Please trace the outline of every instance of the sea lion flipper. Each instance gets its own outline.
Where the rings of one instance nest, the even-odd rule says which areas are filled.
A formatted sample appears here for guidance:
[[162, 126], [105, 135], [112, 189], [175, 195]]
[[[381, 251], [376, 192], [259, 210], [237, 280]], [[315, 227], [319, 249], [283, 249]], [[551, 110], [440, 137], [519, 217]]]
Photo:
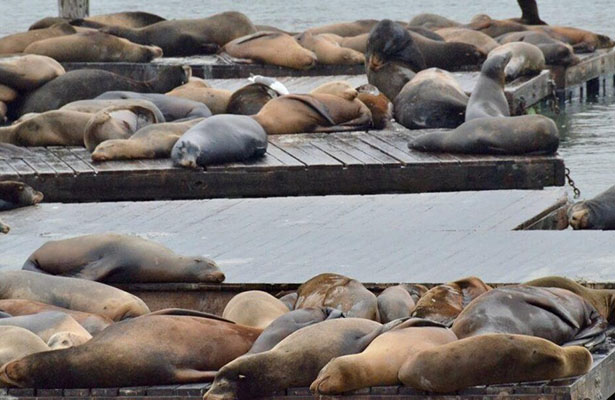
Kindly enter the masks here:
[[115, 263], [110, 263], [108, 259], [102, 259], [84, 265], [79, 272], [70, 275], [73, 276], [71, 277], [101, 282], [115, 271], [116, 267]]
[[235, 324], [235, 322], [219, 316], [209, 313], [195, 310], [176, 308], [168, 308], [149, 313], [148, 316], [155, 315], [167, 315], [188, 316], [192, 316], [213, 319]]
[[292, 94], [284, 96], [287, 98], [299, 101], [309, 106], [324, 118], [331, 126], [337, 125], [328, 109], [325, 104], [311, 95]]
[[253, 40], [268, 36], [278, 37], [281, 34], [272, 32], [264, 31], [260, 31], [262, 32], [257, 32], [253, 34], [245, 36], [241, 39], [234, 43], [236, 45], [243, 44]]
[[213, 381], [218, 371], [203, 371], [192, 369], [186, 368], [184, 369], [177, 369], [175, 372], [175, 378], [177, 381], [177, 383], [190, 383], [205, 382], [209, 382]]

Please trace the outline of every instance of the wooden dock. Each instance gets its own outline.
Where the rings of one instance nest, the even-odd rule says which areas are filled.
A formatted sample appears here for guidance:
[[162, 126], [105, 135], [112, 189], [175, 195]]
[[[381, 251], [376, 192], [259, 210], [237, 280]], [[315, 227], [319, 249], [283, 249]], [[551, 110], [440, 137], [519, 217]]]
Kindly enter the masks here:
[[582, 55], [582, 59], [579, 64], [567, 68], [561, 67], [556, 67], [552, 68], [551, 72], [557, 93], [561, 100], [570, 99], [574, 97], [591, 97], [599, 95], [601, 89], [605, 92], [607, 85], [615, 85], [615, 48], [605, 50], [601, 50], [589, 55]]

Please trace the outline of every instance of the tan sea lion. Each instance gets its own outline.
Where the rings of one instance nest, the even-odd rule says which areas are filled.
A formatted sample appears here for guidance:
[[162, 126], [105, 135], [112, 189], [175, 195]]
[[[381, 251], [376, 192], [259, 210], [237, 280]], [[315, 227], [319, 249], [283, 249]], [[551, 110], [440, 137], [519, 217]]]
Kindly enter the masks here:
[[0, 102], [5, 103], [9, 103], [15, 100], [18, 96], [18, 92], [14, 89], [6, 85], [2, 84], [0, 84]]
[[592, 364], [591, 352], [581, 346], [561, 347], [545, 339], [521, 335], [497, 334], [488, 334], [460, 340], [422, 351], [409, 359], [399, 371], [399, 378], [404, 384], [419, 390], [434, 392], [453, 392], [472, 386], [501, 384], [555, 379], [581, 375], [588, 372]]
[[476, 298], [492, 289], [477, 277], [468, 277], [460, 280], [437, 286], [431, 289], [422, 296], [417, 303], [411, 315], [415, 317], [429, 319], [446, 325], [450, 325], [464, 309], [469, 304]]
[[101, 283], [80, 279], [54, 276], [28, 271], [0, 271], [0, 299], [23, 299], [32, 300], [80, 311], [101, 315], [116, 321], [145, 314], [151, 312], [146, 304], [139, 298], [126, 292]]
[[85, 18], [71, 21], [71, 24], [79, 26], [98, 28], [108, 25], [136, 28], [148, 26], [158, 22], [165, 21], [166, 19], [155, 14], [139, 11], [134, 11], [130, 12], [122, 12], [89, 16]]
[[532, 26], [528, 29], [544, 32], [556, 39], [572, 45], [575, 52], [580, 53], [589, 53], [593, 52], [597, 49], [606, 48], [611, 48], [615, 46], [615, 42], [607, 36], [576, 28], [556, 26]]
[[227, 106], [230, 98], [233, 92], [229, 90], [211, 88], [203, 79], [192, 77], [187, 83], [172, 90], [166, 93], [167, 95], [186, 98], [187, 99], [203, 103], [211, 110], [212, 114], [221, 114], [226, 112]]
[[[3, 365], [11, 361], [16, 360], [34, 353], [49, 351], [50, 349], [42, 339], [28, 330], [20, 327], [10, 326], [0, 326], [0, 364]], [[0, 383], [0, 387], [4, 387], [1, 381]]]
[[9, 180], [0, 181], [0, 210], [6, 210], [38, 204], [44, 199], [44, 194], [34, 189], [30, 186], [22, 182]]
[[62, 110], [68, 110], [81, 112], [95, 114], [104, 109], [114, 106], [121, 106], [125, 107], [136, 106], [147, 108], [153, 113], [154, 113], [158, 121], [165, 121], [164, 116], [158, 107], [152, 102], [148, 100], [136, 99], [89, 99], [87, 100], [79, 100], [66, 104], [59, 109]]
[[[74, 319], [69, 315], [65, 313], [56, 311], [46, 311], [40, 313], [22, 316], [16, 316], [0, 319], [0, 326], [17, 326], [28, 330], [40, 337], [51, 349], [64, 348], [81, 345], [91, 339], [92, 335], [86, 330]], [[72, 333], [72, 335], [64, 335], [56, 336], [52, 342], [50, 342], [51, 337], [59, 333]], [[65, 344], [60, 342], [64, 339], [71, 339]]]
[[506, 83], [505, 69], [513, 56], [512, 52], [503, 52], [490, 57], [484, 62], [477, 82], [470, 96], [465, 112], [465, 121], [469, 121], [473, 119], [487, 117], [505, 117], [510, 116], [510, 111], [504, 88]]
[[561, 65], [566, 66], [579, 64], [580, 60], [579, 57], [575, 55], [572, 46], [559, 40], [553, 38], [544, 32], [532, 31], [523, 31], [519, 32], [513, 32], [497, 37], [499, 43], [504, 44], [517, 41], [530, 43], [536, 45], [542, 51], [547, 65]]
[[423, 13], [415, 16], [409, 21], [408, 26], [421, 26], [428, 29], [433, 30], [452, 27], [460, 27], [462, 24], [442, 16], [435, 14], [427, 13]]
[[463, 26], [463, 27], [479, 31], [493, 38], [497, 37], [506, 33], [527, 30], [527, 26], [520, 23], [508, 20], [495, 20], [485, 14], [480, 14], [473, 17], [469, 24]]
[[366, 61], [363, 53], [342, 46], [335, 41], [320, 35], [314, 35], [309, 30], [300, 34], [297, 38], [297, 40], [301, 46], [311, 51], [316, 55], [318, 63], [329, 65], [347, 65], [362, 64]]
[[[219, 368], [248, 351], [261, 330], [208, 318], [171, 315], [147, 315], [112, 325], [83, 345], [66, 349], [32, 355], [4, 365], [0, 370], [0, 382], [11, 386], [35, 388], [67, 388], [136, 386], [193, 383], [210, 380]], [[58, 369], [68, 373], [57, 374]]]
[[314, 53], [302, 47], [292, 36], [281, 33], [273, 32], [258, 32], [234, 40], [226, 44], [221, 50], [233, 57], [244, 59], [249, 59], [259, 63], [275, 65], [295, 69], [307, 69], [311, 68], [316, 64], [317, 58]]
[[419, 327], [411, 326], [411, 320], [383, 334], [373, 340], [363, 352], [334, 358], [321, 369], [315, 381], [311, 384], [310, 389], [314, 394], [327, 395], [341, 394], [358, 389], [374, 386], [391, 386], [400, 384], [398, 376], [399, 370], [406, 361], [421, 351], [456, 341], [457, 337], [450, 329], [430, 326]]
[[358, 94], [357, 98], [368, 107], [372, 115], [372, 127], [375, 129], [385, 129], [393, 117], [393, 105], [385, 95], [378, 90], [378, 88], [371, 84], [367, 84], [356, 88]]
[[135, 44], [125, 39], [105, 33], [94, 31], [52, 38], [36, 41], [25, 48], [23, 52], [29, 54], [36, 54], [50, 57], [60, 62], [131, 62], [135, 63], [144, 62], [149, 62], [154, 59], [162, 56], [162, 50], [158, 47]]
[[502, 55], [507, 53], [511, 53], [512, 57], [504, 69], [505, 76], [507, 81], [511, 81], [521, 76], [530, 75], [536, 75], [546, 68], [546, 64], [544, 56], [542, 52], [537, 46], [524, 42], [513, 42], [501, 45], [490, 52], [488, 58], [498, 55]]
[[107, 161], [112, 160], [135, 159], [169, 158], [174, 145], [181, 136], [189, 129], [204, 119], [202, 118], [198, 118], [182, 122], [160, 123], [146, 126], [140, 129], [127, 139], [113, 139], [104, 141], [97, 146], [92, 153], [92, 161]]
[[279, 96], [277, 92], [268, 85], [261, 83], [251, 83], [233, 92], [227, 104], [226, 113], [240, 115], [256, 115], [268, 101]]
[[318, 94], [318, 93], [334, 95], [338, 96], [350, 101], [354, 100], [358, 95], [358, 91], [345, 81], [332, 81], [321, 85], [311, 91], [310, 94]]
[[330, 33], [324, 33], [317, 35], [334, 41], [342, 47], [351, 49], [356, 51], [362, 54], [365, 54], [367, 47], [367, 40], [370, 33], [364, 33], [359, 35], [348, 37], [344, 37]]
[[310, 28], [308, 31], [315, 35], [325, 33], [329, 33], [344, 37], [355, 36], [367, 33], [379, 22], [375, 19], [366, 19], [364, 20], [359, 20], [352, 22], [348, 22], [336, 23], [313, 28]]
[[65, 73], [64, 68], [56, 61], [49, 57], [36, 55], [14, 55], [8, 56], [0, 57], [0, 83], [20, 91], [29, 91], [35, 89]]
[[21, 146], [84, 146], [84, 128], [91, 118], [92, 114], [73, 111], [61, 110], [56, 111], [49, 111], [38, 114], [9, 126], [0, 127], [0, 142], [8, 143]]
[[261, 329], [265, 329], [274, 320], [290, 311], [285, 304], [278, 299], [266, 292], [257, 290], [245, 291], [234, 296], [225, 307], [222, 316], [236, 323]]
[[392, 286], [386, 289], [380, 294], [377, 297], [377, 301], [380, 319], [383, 324], [399, 318], [409, 317], [416, 304], [405, 284], [399, 284], [401, 285]]
[[479, 31], [457, 27], [451, 27], [447, 28], [442, 28], [435, 31], [438, 34], [443, 37], [446, 42], [458, 42], [471, 44], [478, 48], [482, 52], [486, 55], [495, 48], [499, 46], [499, 43], [491, 37]]
[[143, 282], [222, 282], [225, 277], [213, 260], [202, 257], [183, 257], [160, 244], [134, 236], [109, 233], [79, 236], [68, 239], [47, 242], [32, 254], [24, 264], [23, 269], [40, 273], [68, 276], [102, 282], [128, 283]]
[[367, 318], [375, 321], [379, 321], [377, 301], [376, 296], [364, 287], [359, 281], [342, 275], [330, 273], [324, 273], [316, 276], [307, 281], [300, 286], [297, 290], [298, 298], [294, 309], [298, 309], [312, 307], [332, 307], [341, 310], [346, 316], [351, 317]]
[[68, 23], [59, 23], [48, 28], [18, 33], [6, 36], [0, 38], [0, 54], [8, 54], [21, 53], [25, 50], [27, 46], [34, 42], [50, 38], [74, 34], [78, 31]]

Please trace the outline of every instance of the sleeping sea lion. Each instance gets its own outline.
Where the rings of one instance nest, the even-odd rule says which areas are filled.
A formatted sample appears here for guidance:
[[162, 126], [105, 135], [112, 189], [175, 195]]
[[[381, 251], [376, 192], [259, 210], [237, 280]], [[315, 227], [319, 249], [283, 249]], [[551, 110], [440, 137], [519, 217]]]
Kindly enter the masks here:
[[261, 329], [267, 328], [271, 322], [290, 311], [284, 303], [267, 292], [256, 290], [250, 290], [235, 295], [227, 304], [224, 309], [222, 316], [236, 323]]
[[524, 31], [528, 29], [527, 26], [520, 23], [509, 20], [496, 20], [485, 14], [480, 14], [473, 17], [469, 24], [464, 25], [463, 27], [479, 31], [493, 38], [500, 36], [506, 33], [520, 31]]
[[317, 59], [315, 54], [301, 46], [292, 36], [276, 32], [258, 32], [253, 34], [247, 35], [226, 43], [221, 50], [233, 57], [252, 60], [258, 63], [268, 64], [295, 69], [308, 69], [313, 67], [316, 63]]
[[456, 42], [465, 43], [473, 45], [481, 51], [485, 55], [495, 48], [499, 46], [498, 42], [489, 36], [479, 31], [464, 28], [454, 27], [447, 28], [443, 28], [436, 30], [436, 33], [442, 37], [446, 42]]
[[81, 19], [72, 20], [70, 24], [77, 26], [96, 28], [100, 28], [107, 25], [137, 28], [148, 26], [158, 22], [165, 21], [166, 19], [155, 14], [139, 11], [133, 11], [129, 12], [122, 12], [106, 14], [94, 15]]
[[157, 93], [145, 93], [126, 91], [108, 91], [96, 97], [97, 100], [104, 99], [134, 99], [152, 101], [162, 113], [164, 118], [161, 122], [169, 122], [188, 119], [199, 118], [205, 118], [211, 116], [212, 114], [208, 107], [201, 103], [180, 97], [176, 97]]
[[19, 91], [31, 91], [64, 74], [65, 70], [59, 63], [50, 57], [35, 55], [13, 55], [9, 56], [0, 57], [0, 83], [7, 85]]
[[[50, 349], [42, 339], [33, 333], [23, 328], [14, 326], [0, 326], [0, 364], [4, 365], [9, 362], [34, 353], [49, 351]], [[0, 382], [0, 387], [3, 387], [2, 382]]]
[[301, 46], [311, 51], [316, 55], [318, 63], [329, 65], [346, 65], [363, 64], [365, 60], [364, 54], [346, 47], [342, 47], [340, 44], [321, 35], [315, 35], [308, 31], [301, 33], [297, 38], [297, 40]]
[[84, 146], [84, 128], [92, 117], [92, 114], [66, 110], [56, 110], [34, 115], [30, 118], [25, 119], [21, 121], [17, 121], [12, 125], [0, 127], [0, 142], [23, 146]]
[[[57, 311], [46, 311], [40, 313], [22, 316], [16, 316], [0, 319], [0, 326], [17, 326], [28, 330], [40, 337], [52, 349], [64, 348], [81, 345], [91, 339], [92, 335], [86, 330], [75, 320], [69, 315], [65, 313]], [[72, 335], [60, 335], [71, 340], [66, 343], [61, 343], [60, 337], [56, 335], [60, 333], [72, 333]], [[53, 336], [56, 336], [52, 342], [50, 342]]]
[[412, 18], [408, 24], [410, 26], [420, 26], [431, 30], [435, 30], [443, 28], [456, 27], [460, 27], [462, 24], [439, 15], [430, 13], [423, 13], [417, 15]]
[[606, 48], [611, 48], [615, 46], [615, 42], [607, 36], [576, 28], [556, 26], [533, 26], [528, 29], [546, 33], [555, 39], [560, 40], [571, 45], [576, 53], [589, 53], [593, 52], [597, 49]]
[[579, 57], [575, 55], [572, 46], [559, 40], [555, 39], [543, 32], [531, 31], [523, 31], [519, 32], [513, 32], [497, 37], [499, 43], [504, 44], [512, 42], [526, 42], [537, 46], [542, 52], [547, 65], [560, 65], [567, 66], [579, 64], [580, 60]]
[[2, 84], [0, 84], [0, 102], [5, 103], [9, 103], [13, 101], [19, 96], [18, 92], [14, 89], [6, 85]]
[[164, 122], [165, 118], [159, 108], [152, 102], [148, 100], [134, 99], [113, 99], [109, 100], [90, 99], [86, 100], [79, 100], [66, 104], [59, 109], [62, 110], [68, 110], [81, 112], [95, 114], [104, 109], [114, 106], [123, 106], [125, 107], [138, 106], [149, 109], [155, 116], [157, 121]]
[[546, 64], [544, 56], [542, 52], [537, 46], [524, 42], [513, 42], [501, 45], [490, 52], [488, 58], [498, 55], [509, 53], [513, 54], [511, 58], [504, 70], [506, 81], [512, 81], [521, 76], [530, 75], [536, 75], [546, 68]]
[[365, 54], [367, 47], [367, 40], [370, 33], [365, 33], [355, 36], [345, 37], [330, 33], [324, 33], [317, 36], [321, 37], [326, 38], [337, 43], [342, 47], [354, 50], [362, 54]]
[[505, 69], [512, 57], [512, 52], [506, 52], [489, 57], [483, 64], [479, 78], [470, 96], [465, 112], [465, 121], [469, 121], [473, 119], [487, 117], [505, 117], [510, 116], [509, 105], [504, 91], [506, 78], [505, 73]]
[[252, 115], [257, 114], [268, 101], [279, 96], [277, 92], [268, 85], [260, 83], [251, 83], [233, 92], [227, 104], [226, 113], [240, 115]]
[[230, 98], [233, 92], [229, 90], [211, 88], [203, 79], [191, 77], [188, 82], [183, 85], [179, 86], [168, 92], [166, 94], [170, 96], [180, 97], [205, 104], [213, 114], [222, 114], [226, 112], [227, 106]]
[[30, 186], [22, 182], [7, 180], [5, 181], [0, 181], [0, 211], [8, 210], [37, 204], [41, 202], [44, 197], [43, 193], [37, 191]]
[[571, 206], [568, 210], [569, 225], [576, 230], [584, 229], [607, 230], [615, 230], [615, 186], [613, 186], [591, 199], [578, 202]]
[[366, 84], [356, 88], [358, 93], [357, 98], [359, 100], [367, 106], [372, 115], [372, 128], [377, 129], [385, 129], [393, 118], [393, 105], [385, 95], [379, 91], [376, 86], [370, 84]]
[[0, 38], [0, 54], [9, 54], [22, 53], [31, 44], [38, 41], [50, 38], [74, 34], [78, 31], [69, 24], [64, 22], [61, 22], [48, 28], [29, 31], [8, 35]]
[[377, 296], [377, 301], [380, 320], [383, 324], [399, 318], [409, 317], [416, 305], [414, 300], [408, 290], [406, 284], [399, 284], [401, 285], [392, 286], [386, 289]]
[[367, 33], [379, 22], [375, 19], [366, 19], [364, 20], [359, 20], [352, 22], [347, 22], [337, 23], [311, 28], [307, 31], [315, 35], [325, 33], [329, 33], [344, 37], [349, 37]]

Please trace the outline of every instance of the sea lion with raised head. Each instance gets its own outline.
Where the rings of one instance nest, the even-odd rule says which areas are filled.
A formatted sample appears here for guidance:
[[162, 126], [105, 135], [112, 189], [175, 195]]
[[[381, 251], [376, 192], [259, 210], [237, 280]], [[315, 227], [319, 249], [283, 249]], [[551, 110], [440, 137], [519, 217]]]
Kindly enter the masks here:
[[35, 55], [13, 55], [0, 57], [0, 83], [7, 85], [19, 91], [31, 91], [64, 74], [65, 70], [59, 63], [50, 57]]
[[544, 56], [542, 52], [537, 46], [524, 42], [513, 42], [501, 45], [490, 52], [488, 58], [498, 55], [503, 55], [510, 52], [512, 56], [504, 69], [506, 81], [511, 81], [521, 76], [536, 75], [546, 68], [546, 64]]
[[470, 96], [465, 112], [465, 121], [469, 121], [473, 119], [487, 117], [505, 117], [510, 116], [509, 105], [504, 90], [506, 82], [505, 69], [512, 57], [512, 52], [506, 52], [489, 57], [483, 64], [479, 78]]
[[385, 129], [393, 118], [393, 105], [385, 95], [379, 91], [376, 86], [370, 84], [365, 84], [355, 89], [358, 92], [357, 99], [366, 105], [370, 111], [372, 116], [372, 127], [375, 129]]
[[38, 204], [44, 199], [44, 194], [34, 189], [30, 186], [22, 182], [7, 180], [5, 181], [0, 181], [0, 211], [8, 210]]
[[[0, 365], [3, 365], [11, 361], [16, 360], [31, 354], [50, 350], [49, 346], [39, 337], [35, 334], [24, 328], [13, 326], [0, 326]], [[2, 382], [0, 382], [0, 387], [3, 387]]]
[[222, 317], [243, 325], [263, 329], [267, 328], [271, 322], [290, 311], [284, 303], [267, 292], [256, 290], [250, 290], [236, 295], [228, 302], [223, 311]]
[[576, 230], [586, 229], [603, 230], [615, 230], [615, 186], [613, 186], [591, 199], [578, 202], [569, 207], [568, 212], [569, 223], [572, 228]]
[[9, 54], [22, 53], [31, 44], [41, 40], [56, 37], [75, 34], [78, 31], [72, 26], [64, 21], [47, 28], [13, 34], [0, 38], [0, 54]]
[[0, 142], [23, 146], [84, 146], [84, 128], [92, 117], [93, 114], [67, 110], [55, 110], [32, 115], [32, 117], [17, 121], [12, 125], [0, 127]]
[[166, 95], [180, 97], [205, 104], [213, 114], [222, 114], [226, 112], [227, 106], [230, 98], [233, 92], [231, 90], [211, 88], [203, 79], [191, 77], [187, 83], [177, 87], [166, 93]]
[[[46, 311], [40, 313], [22, 316], [16, 316], [0, 319], [0, 326], [17, 326], [28, 330], [37, 335], [53, 349], [62, 348], [81, 345], [91, 339], [92, 335], [68, 314], [57, 311]], [[60, 343], [58, 335], [54, 340], [54, 345], [50, 344], [50, 339], [55, 335], [62, 332], [69, 333], [73, 335], [63, 335], [63, 339], [70, 339], [68, 345]]]
[[348, 65], [363, 64], [365, 61], [364, 54], [352, 49], [342, 46], [335, 41], [320, 35], [314, 35], [309, 30], [301, 34], [296, 38], [300, 45], [311, 51], [316, 55], [318, 63], [329, 65]]

